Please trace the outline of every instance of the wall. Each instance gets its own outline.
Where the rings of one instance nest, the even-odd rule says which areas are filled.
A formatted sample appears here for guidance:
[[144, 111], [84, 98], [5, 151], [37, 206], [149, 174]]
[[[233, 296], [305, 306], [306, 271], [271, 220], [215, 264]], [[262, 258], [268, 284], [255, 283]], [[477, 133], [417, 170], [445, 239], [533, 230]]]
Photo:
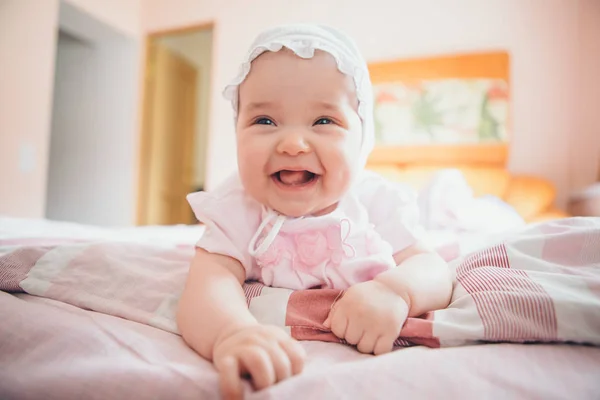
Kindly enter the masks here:
[[[343, 29], [355, 38], [366, 57], [372, 60], [494, 48], [509, 49], [513, 58], [513, 73], [515, 130], [510, 165], [511, 170], [546, 176], [559, 186], [563, 202], [568, 191], [586, 185], [597, 171], [598, 144], [597, 111], [600, 81], [595, 78], [600, 64], [599, 55], [600, 3], [596, 0], [485, 0], [422, 1], [396, 0], [341, 0], [290, 2], [275, 0], [142, 0], [65, 0], [131, 37], [139, 39], [141, 31], [153, 31], [211, 21], [215, 22], [212, 70], [211, 113], [207, 186], [213, 187], [235, 168], [235, 158], [233, 128], [229, 106], [221, 97], [220, 90], [237, 71], [239, 61], [253, 37], [259, 30], [277, 23], [306, 21], [325, 22]], [[44, 217], [56, 33], [58, 25], [59, 0], [0, 0], [0, 214], [29, 217]], [[130, 133], [137, 138], [137, 130]]]
[[[62, 33], [59, 37], [55, 81], [51, 138], [48, 172], [46, 217], [51, 219], [98, 225], [130, 225], [134, 223], [136, 179], [136, 155], [135, 124], [137, 93], [135, 81], [139, 56], [132, 41], [109, 32], [93, 41], [83, 42], [75, 37]], [[89, 27], [95, 21], [84, 21]]]
[[589, 0], [580, 3], [579, 12], [578, 68], [577, 76], [579, 77], [577, 98], [575, 102], [579, 117], [577, 131], [573, 132], [577, 139], [572, 142], [571, 153], [572, 166], [570, 179], [574, 190], [582, 189], [592, 181], [596, 180], [600, 181], [600, 125], [598, 121], [598, 113], [600, 109], [600, 81], [597, 76], [600, 69], [600, 1]]
[[68, 3], [87, 13], [100, 21], [112, 27], [129, 36], [139, 36], [141, 28], [141, 16], [142, 0], [64, 0]]
[[211, 29], [192, 33], [161, 37], [161, 42], [186, 59], [198, 69], [197, 110], [197, 131], [195, 145], [195, 185], [198, 187], [204, 187], [205, 183], [207, 154], [207, 147], [209, 130], [210, 110], [212, 47], [212, 33]]
[[23, 217], [27, 216], [40, 217], [44, 213], [47, 155], [49, 140], [54, 63], [55, 35], [58, 18], [58, 0], [47, 0], [40, 2], [33, 0], [0, 0], [0, 213]]
[[[579, 129], [580, 105], [592, 99], [589, 92], [581, 99], [580, 82], [577, 77], [578, 65], [587, 62], [591, 55], [581, 54], [577, 45], [582, 36], [596, 32], [592, 25], [600, 25], [596, 12], [586, 24], [585, 33], [579, 25], [581, 16], [599, 8], [596, 0], [565, 1], [561, 0], [462, 0], [446, 1], [426, 0], [418, 2], [407, 0], [342, 0], [291, 2], [272, 0], [241, 1], [174, 0], [147, 0], [144, 7], [143, 30], [150, 31], [214, 21], [213, 84], [207, 182], [209, 189], [235, 170], [235, 143], [230, 107], [221, 97], [220, 90], [237, 71], [240, 60], [254, 36], [265, 27], [286, 22], [318, 22], [331, 24], [353, 36], [368, 61], [476, 50], [505, 49], [511, 52], [514, 111], [514, 135], [509, 168], [515, 172], [535, 174], [551, 179], [560, 189], [559, 204], [563, 204], [569, 191], [575, 187], [571, 179], [573, 167], [586, 178], [580, 182], [589, 181], [589, 171], [596, 168], [594, 160], [577, 158], [578, 152], [569, 149], [584, 149], [589, 138]], [[587, 84], [597, 86], [599, 81], [592, 82], [589, 69]]]
[[[43, 218], [46, 206], [46, 188], [52, 101], [55, 50], [58, 27], [59, 0], [0, 0], [0, 214], [23, 217]], [[64, 4], [75, 5], [115, 29], [139, 41], [140, 33], [141, 0], [64, 0]], [[127, 134], [137, 138], [137, 131], [133, 130]], [[128, 109], [134, 116], [136, 110]]]

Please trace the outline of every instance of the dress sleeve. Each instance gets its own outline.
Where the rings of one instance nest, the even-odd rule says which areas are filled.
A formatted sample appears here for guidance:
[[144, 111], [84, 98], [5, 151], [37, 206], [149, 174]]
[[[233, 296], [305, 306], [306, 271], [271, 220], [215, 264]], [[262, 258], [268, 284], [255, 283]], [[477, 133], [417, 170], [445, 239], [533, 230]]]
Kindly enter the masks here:
[[395, 183], [387, 180], [379, 175], [369, 175], [362, 183], [361, 188], [362, 200], [367, 209], [370, 221], [379, 235], [391, 245], [395, 254], [419, 242], [427, 240], [425, 231], [420, 222], [419, 208], [416, 192], [406, 185]]
[[243, 194], [235, 191], [222, 195], [204, 192], [192, 193], [186, 197], [196, 217], [205, 227], [204, 233], [195, 246], [212, 253], [228, 256], [239, 261], [246, 271], [246, 279], [255, 279], [254, 272], [254, 260], [248, 251], [248, 245], [253, 234], [258, 225], [260, 214], [257, 215], [255, 208]]

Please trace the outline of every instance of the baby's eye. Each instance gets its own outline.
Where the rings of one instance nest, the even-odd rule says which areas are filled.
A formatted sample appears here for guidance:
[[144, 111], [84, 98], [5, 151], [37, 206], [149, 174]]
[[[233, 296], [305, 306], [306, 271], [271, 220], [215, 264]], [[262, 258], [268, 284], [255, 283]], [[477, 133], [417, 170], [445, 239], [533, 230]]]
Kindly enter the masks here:
[[334, 123], [331, 119], [327, 118], [321, 118], [316, 121], [315, 121], [314, 125], [323, 125], [332, 124]]
[[255, 122], [255, 124], [262, 125], [270, 125], [274, 126], [275, 124], [271, 119], [264, 117], [260, 117], [262, 118], [258, 118]]

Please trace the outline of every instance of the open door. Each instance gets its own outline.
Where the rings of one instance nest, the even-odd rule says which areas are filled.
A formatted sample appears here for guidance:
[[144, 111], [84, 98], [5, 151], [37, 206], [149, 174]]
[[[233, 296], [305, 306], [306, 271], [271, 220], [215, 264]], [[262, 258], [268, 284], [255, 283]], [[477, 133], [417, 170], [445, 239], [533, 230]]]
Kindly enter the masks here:
[[141, 166], [138, 217], [138, 223], [142, 225], [165, 225], [194, 223], [193, 215], [185, 197], [194, 190], [193, 174], [194, 144], [196, 117], [197, 72], [195, 67], [160, 43], [151, 43], [147, 48], [149, 61], [145, 85], [144, 125], [141, 146]]

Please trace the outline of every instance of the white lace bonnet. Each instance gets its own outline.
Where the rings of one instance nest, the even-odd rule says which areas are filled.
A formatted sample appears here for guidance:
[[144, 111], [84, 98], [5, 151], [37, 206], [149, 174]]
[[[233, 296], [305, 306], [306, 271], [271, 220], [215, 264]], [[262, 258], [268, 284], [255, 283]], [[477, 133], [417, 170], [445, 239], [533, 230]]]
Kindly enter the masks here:
[[358, 113], [362, 121], [362, 131], [361, 160], [364, 165], [374, 145], [373, 102], [372, 88], [367, 65], [354, 42], [346, 35], [332, 28], [320, 25], [302, 24], [294, 24], [275, 27], [262, 32], [253, 42], [237, 76], [224, 88], [223, 96], [231, 102], [236, 118], [238, 110], [238, 88], [250, 71], [252, 61], [265, 51], [277, 52], [284, 46], [302, 58], [312, 58], [316, 49], [329, 53], [336, 61], [338, 69], [343, 73], [353, 78], [359, 103]]

